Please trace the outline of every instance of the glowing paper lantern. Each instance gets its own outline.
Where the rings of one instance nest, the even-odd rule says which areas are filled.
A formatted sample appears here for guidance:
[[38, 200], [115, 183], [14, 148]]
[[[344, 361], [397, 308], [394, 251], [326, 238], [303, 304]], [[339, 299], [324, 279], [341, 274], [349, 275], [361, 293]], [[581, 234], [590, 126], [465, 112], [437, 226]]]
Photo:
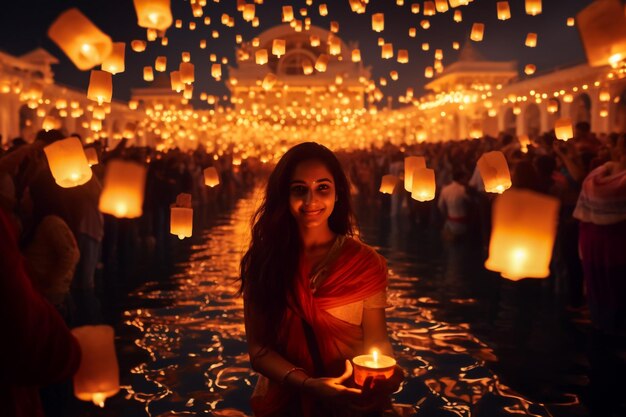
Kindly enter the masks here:
[[455, 10], [453, 17], [453, 20], [458, 23], [461, 22], [462, 22], [462, 14], [461, 10]]
[[318, 36], [312, 35], [311, 34], [310, 39], [309, 37], [310, 41], [311, 47], [318, 47], [320, 44], [320, 39]]
[[92, 176], [92, 172], [89, 166], [81, 143], [79, 139], [75, 137], [70, 137], [65, 139], [54, 142], [44, 148], [44, 152], [47, 158], [50, 170], [57, 184], [64, 188], [69, 188], [81, 185], [89, 181]]
[[114, 396], [119, 390], [119, 369], [114, 346], [114, 331], [112, 327], [107, 325], [98, 325], [94, 326], [83, 326], [72, 329], [72, 333], [78, 341], [81, 348], [81, 358], [79, 368], [73, 378], [74, 393], [76, 397], [84, 401], [91, 401], [95, 404], [104, 407], [104, 401], [108, 398]]
[[167, 58], [164, 56], [160, 56], [156, 58], [155, 63], [155, 70], [159, 72], [163, 72], [166, 70], [167, 62]]
[[182, 81], [181, 76], [179, 71], [172, 71], [170, 74], [171, 89], [177, 92], [183, 91], [185, 85]]
[[262, 82], [262, 88], [267, 91], [272, 89], [275, 84], [277, 81], [277, 76], [273, 73], [270, 73], [266, 74]]
[[193, 96], [193, 84], [185, 84], [183, 91], [183, 98], [187, 100], [191, 100]]
[[606, 88], [602, 88], [599, 92], [599, 101], [602, 102], [609, 102], [611, 98], [609, 90]]
[[404, 158], [404, 184], [405, 190], [411, 192], [413, 187], [413, 172], [417, 169], [422, 168], [426, 168], [425, 158], [421, 156], [409, 156]]
[[589, 65], [595, 67], [609, 64], [614, 66], [620, 61], [626, 58], [626, 18], [622, 4], [619, 0], [605, 0], [593, 2], [579, 12], [576, 18], [579, 30]]
[[320, 54], [320, 55], [317, 59], [315, 65], [315, 69], [319, 72], [324, 72], [326, 71], [329, 60], [329, 56], [325, 54]]
[[429, 66], [425, 68], [425, 70], [424, 74], [425, 78], [432, 78], [434, 74], [434, 70], [432, 66]]
[[410, 27], [408, 33], [409, 37], [416, 37], [417, 31], [416, 33], [416, 28], [414, 27]]
[[50, 131], [51, 130], [60, 128], [61, 124], [59, 120], [53, 116], [49, 115], [44, 118], [44, 119], [42, 123], [42, 129], [46, 131]]
[[448, 11], [448, 0], [435, 0], [436, 11], [440, 13], [444, 13]]
[[408, 50], [404, 49], [400, 49], [399, 51], [398, 49], [398, 54], [397, 59], [398, 63], [408, 63], [409, 61], [409, 57]]
[[541, 14], [542, 10], [542, 0], [525, 0], [525, 10], [528, 15], [537, 16], [535, 15]]
[[470, 124], [469, 129], [469, 137], [474, 139], [478, 139], [482, 137], [483, 136], [483, 132], [481, 124], [478, 122], [474, 122]]
[[555, 121], [555, 136], [559, 139], [565, 141], [569, 140], [569, 139], [573, 138], [573, 129], [572, 122], [571, 118], [562, 118]]
[[268, 51], [265, 49], [260, 49], [255, 52], [255, 60], [256, 64], [261, 65], [265, 65], [268, 61]]
[[434, 1], [425, 1], [423, 5], [423, 15], [426, 16], [432, 16], [436, 14], [436, 7]]
[[568, 17], [566, 21], [566, 25], [569, 27], [573, 27], [575, 24], [575, 19], [572, 17]]
[[433, 200], [435, 196], [436, 187], [435, 178], [435, 173], [433, 169], [425, 168], [416, 168], [413, 172], [411, 197], [416, 200], [422, 202]]
[[211, 65], [211, 76], [217, 80], [220, 80], [222, 76], [222, 71], [221, 64], [217, 63]]
[[394, 55], [393, 49], [393, 45], [390, 43], [386, 43], [382, 45], [381, 53], [381, 57], [384, 59], [389, 59], [393, 57]]
[[111, 38], [104, 33], [76, 8], [71, 8], [57, 17], [48, 30], [48, 35], [63, 51], [79, 70], [88, 70], [101, 63], [108, 57], [112, 50], [113, 46]]
[[278, 56], [276, 57], [280, 57], [285, 54], [286, 50], [286, 41], [283, 39], [274, 39], [272, 45], [272, 54]]
[[536, 70], [536, 66], [533, 64], [527, 64], [524, 70], [525, 74], [530, 75], [534, 74]]
[[313, 73], [313, 67], [312, 63], [308, 60], [304, 60], [302, 61], [303, 73], [305, 75], [309, 75]]
[[329, 13], [328, 12], [327, 4], [323, 3], [324, 4], [320, 4], [318, 9], [319, 11], [320, 16], [325, 16]]
[[341, 54], [341, 43], [339, 38], [335, 37], [330, 37], [328, 41], [328, 45], [329, 51], [330, 54], [335, 56]]
[[547, 112], [551, 114], [553, 114], [557, 112], [559, 108], [559, 106], [558, 101], [554, 99], [550, 99], [547, 104]]
[[179, 66], [179, 70], [181, 81], [186, 84], [190, 84], [194, 82], [195, 78], [195, 68], [193, 64], [188, 62], [181, 62]]
[[218, 173], [216, 168], [214, 167], [208, 167], [203, 171], [204, 177], [204, 181], [206, 186], [213, 187], [217, 186], [220, 182]]
[[253, 20], [255, 16], [255, 5], [253, 4], [247, 4], [244, 6], [243, 13], [243, 18], [244, 20], [249, 22]]
[[175, 207], [171, 207], [170, 228], [170, 233], [176, 235], [181, 240], [187, 237], [191, 237], [193, 228], [193, 209], [184, 207]]
[[282, 22], [290, 22], [295, 19], [294, 18], [293, 7], [291, 6], [283, 6], [282, 9]]
[[482, 154], [477, 162], [477, 166], [484, 184], [486, 192], [502, 194], [506, 190], [510, 188], [512, 184], [508, 164], [504, 155], [501, 151], [493, 151]]
[[559, 201], [553, 197], [526, 190], [512, 189], [497, 197], [493, 205], [492, 228], [489, 249], [489, 256], [485, 263], [485, 267], [490, 270], [499, 272], [505, 278], [516, 280], [524, 278], [546, 278], [549, 274], [549, 267], [555, 238], [558, 215]]
[[497, 4], [497, 16], [499, 20], [506, 20], [511, 18], [511, 14], [509, 5], [508, 1], [498, 1]]
[[381, 185], [379, 189], [379, 192], [386, 194], [392, 194], [398, 182], [398, 178], [394, 175], [388, 174], [383, 176], [381, 181]]
[[534, 48], [537, 44], [537, 34], [535, 33], [528, 33], [525, 42], [525, 46]]
[[484, 36], [484, 24], [482, 23], [474, 23], [471, 30], [470, 39], [477, 42], [482, 41]]
[[384, 14], [382, 13], [374, 13], [376, 14], [372, 14], [372, 30], [376, 32], [382, 32], [384, 29]]
[[108, 57], [103, 60], [102, 64], [101, 69], [110, 73], [115, 74], [124, 72], [125, 68], [125, 42], [116, 42], [112, 44], [112, 50]]
[[147, 45], [145, 41], [139, 40], [133, 40], [131, 43], [131, 49], [136, 52], [141, 52], [145, 51]]
[[100, 198], [99, 205], [99, 210], [104, 213], [112, 215], [119, 218], [134, 218], [142, 216], [142, 207], [143, 203], [146, 174], [146, 168], [136, 163], [119, 160], [112, 160], [107, 164], [103, 188]]
[[98, 157], [96, 149], [92, 147], [89, 147], [84, 149], [85, 154], [89, 167], [90, 167], [99, 163]]
[[170, 0], [133, 0], [138, 20], [138, 26], [163, 31], [169, 28], [173, 21], [171, 10]]
[[361, 60], [361, 54], [359, 49], [354, 49], [353, 51], [352, 49], [351, 56], [352, 62], [360, 62]]
[[112, 93], [112, 74], [106, 71], [92, 70], [90, 75], [90, 79], [87, 96], [91, 100], [97, 101], [100, 104], [111, 101]]
[[563, 95], [563, 102], [568, 103], [572, 103], [573, 101], [573, 95], [569, 93]]

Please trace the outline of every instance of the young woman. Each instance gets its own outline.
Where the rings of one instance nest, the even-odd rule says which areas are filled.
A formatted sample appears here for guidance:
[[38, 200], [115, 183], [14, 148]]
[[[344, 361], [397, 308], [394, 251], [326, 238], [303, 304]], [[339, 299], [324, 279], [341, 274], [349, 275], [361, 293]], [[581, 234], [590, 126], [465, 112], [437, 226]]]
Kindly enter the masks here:
[[264, 201], [255, 214], [250, 247], [241, 262], [241, 290], [244, 296], [245, 321], [251, 365], [260, 375], [251, 401], [255, 416], [352, 416], [367, 411], [378, 411], [388, 404], [389, 394], [397, 390], [403, 378], [402, 370], [398, 366], [393, 378], [386, 381], [367, 381], [363, 388], [355, 386], [352, 379], [352, 366], [349, 359], [375, 348], [385, 355], [394, 356], [388, 339], [385, 315], [387, 275], [386, 261], [371, 248], [353, 238], [354, 229], [348, 181], [337, 158], [328, 148], [309, 142], [294, 146], [280, 160], [269, 178]]

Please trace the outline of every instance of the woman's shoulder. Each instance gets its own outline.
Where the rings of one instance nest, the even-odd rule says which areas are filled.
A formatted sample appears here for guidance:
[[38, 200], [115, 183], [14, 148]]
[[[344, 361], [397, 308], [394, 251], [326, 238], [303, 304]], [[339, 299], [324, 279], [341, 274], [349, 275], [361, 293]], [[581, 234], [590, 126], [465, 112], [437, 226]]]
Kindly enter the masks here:
[[344, 243], [344, 252], [352, 256], [357, 257], [363, 262], [375, 264], [382, 264], [387, 265], [384, 257], [378, 253], [375, 249], [364, 242], [357, 237], [353, 236], [346, 236]]

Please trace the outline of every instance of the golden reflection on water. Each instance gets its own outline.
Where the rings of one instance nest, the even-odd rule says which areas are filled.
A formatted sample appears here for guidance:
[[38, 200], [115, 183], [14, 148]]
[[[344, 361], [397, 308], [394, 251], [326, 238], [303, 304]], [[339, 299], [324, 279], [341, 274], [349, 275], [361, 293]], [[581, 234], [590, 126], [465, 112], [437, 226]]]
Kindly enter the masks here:
[[[148, 354], [149, 360], [135, 365], [130, 371], [130, 385], [124, 386], [127, 400], [142, 403], [147, 416], [159, 417], [197, 415], [242, 416], [251, 414], [248, 401], [257, 377], [249, 368], [243, 320], [242, 299], [237, 294], [237, 278], [240, 259], [248, 243], [251, 216], [258, 203], [258, 197], [239, 200], [235, 210], [203, 235], [202, 244], [193, 246], [189, 260], [178, 265], [178, 271], [168, 282], [147, 282], [132, 294], [130, 299], [143, 308], [125, 311], [124, 322], [142, 335], [134, 340], [119, 340], [120, 344], [134, 345]], [[389, 300], [391, 307], [387, 312], [391, 338], [397, 353], [398, 363], [407, 370], [408, 378], [394, 399], [404, 415], [428, 415], [473, 416], [477, 407], [483, 411], [479, 415], [507, 415], [550, 416], [548, 410], [541, 404], [533, 403], [504, 385], [490, 369], [489, 363], [498, 361], [492, 349], [473, 335], [468, 323], [453, 324], [437, 321], [434, 315], [440, 301], [426, 297], [416, 297], [413, 286], [419, 277], [403, 276], [390, 265]], [[477, 301], [470, 299], [454, 299], [454, 303], [471, 304]]]

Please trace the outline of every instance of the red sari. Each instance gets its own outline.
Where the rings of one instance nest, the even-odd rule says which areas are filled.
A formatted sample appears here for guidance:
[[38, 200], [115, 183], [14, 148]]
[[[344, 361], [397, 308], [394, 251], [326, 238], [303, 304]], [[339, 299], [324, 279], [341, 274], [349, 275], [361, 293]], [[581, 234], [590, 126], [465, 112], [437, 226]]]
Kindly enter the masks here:
[[[327, 276], [314, 293], [310, 287], [309, 277], [311, 268], [301, 257], [299, 270], [296, 278], [296, 299], [292, 301], [281, 326], [277, 351], [296, 366], [304, 368], [310, 376], [316, 376], [314, 370], [313, 361], [307, 344], [302, 322], [302, 318], [310, 324], [315, 334], [327, 377], [335, 377], [341, 375], [345, 368], [345, 360], [363, 353], [363, 331], [361, 326], [348, 323], [329, 314], [326, 310], [363, 300], [385, 289], [387, 284], [387, 268], [385, 259], [368, 246], [352, 238], [347, 238], [343, 244], [339, 256], [329, 267]], [[256, 417], [295, 415], [309, 416], [318, 414], [314, 411], [319, 405], [319, 400], [305, 395], [261, 376], [252, 399], [252, 407]]]

